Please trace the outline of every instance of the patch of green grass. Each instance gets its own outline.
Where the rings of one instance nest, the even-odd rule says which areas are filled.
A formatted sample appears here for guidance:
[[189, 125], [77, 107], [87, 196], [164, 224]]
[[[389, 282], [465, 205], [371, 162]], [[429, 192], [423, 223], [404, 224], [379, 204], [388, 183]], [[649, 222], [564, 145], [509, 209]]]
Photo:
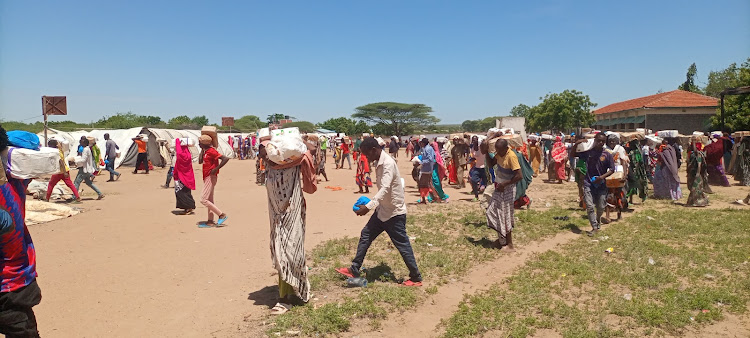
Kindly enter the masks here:
[[[318, 334], [325, 335], [348, 331], [353, 319], [363, 319], [373, 327], [379, 326], [386, 313], [400, 312], [416, 306], [424, 301], [427, 296], [436, 294], [440, 286], [465, 275], [476, 265], [499, 257], [500, 252], [489, 247], [497, 237], [497, 232], [486, 227], [486, 218], [478, 205], [461, 204], [431, 205], [421, 214], [407, 216], [407, 232], [413, 239], [411, 243], [421, 272], [426, 284], [425, 288], [406, 288], [398, 286], [398, 282], [408, 278], [408, 271], [399, 253], [391, 243], [385, 232], [369, 248], [363, 269], [364, 276], [368, 281], [368, 287], [345, 289], [347, 296], [316, 308], [310, 305], [296, 307], [287, 314], [277, 317], [273, 328], [266, 332], [270, 335], [288, 330], [297, 330], [308, 335]], [[356, 251], [358, 238], [343, 238], [326, 241], [313, 249], [311, 269], [309, 278], [316, 297], [321, 297], [330, 290], [343, 290], [346, 281], [333, 270], [338, 267], [348, 267]], [[581, 226], [586, 222], [578, 212], [555, 208], [544, 212], [530, 211], [518, 211], [519, 222], [515, 231], [520, 245]], [[570, 216], [568, 221], [554, 220], [555, 216]]]
[[[720, 320], [724, 311], [739, 313], [746, 312], [750, 291], [750, 213], [733, 210], [668, 209], [662, 212], [644, 210], [622, 222], [608, 227], [593, 241], [589, 238], [581, 238], [555, 251], [549, 251], [539, 255], [501, 284], [494, 285], [488, 291], [468, 297], [453, 316], [444, 322], [447, 337], [472, 336], [495, 330], [514, 337], [531, 335], [538, 329], [554, 329], [566, 337], [594, 337], [654, 335], [679, 335], [686, 326]], [[610, 247], [615, 251], [610, 254], [603, 252]]]

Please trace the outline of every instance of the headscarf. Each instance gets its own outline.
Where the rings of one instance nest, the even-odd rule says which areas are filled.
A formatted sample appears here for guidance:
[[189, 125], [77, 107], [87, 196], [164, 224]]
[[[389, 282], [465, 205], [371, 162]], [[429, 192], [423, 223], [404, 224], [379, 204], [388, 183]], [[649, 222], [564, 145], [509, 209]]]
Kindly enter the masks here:
[[567, 150], [565, 146], [562, 142], [562, 138], [559, 136], [557, 136], [551, 152], [551, 156], [552, 156], [554, 161], [558, 163], [564, 162], [567, 158]]
[[658, 155], [663, 165], [663, 167], [670, 171], [675, 181], [679, 182], [677, 159], [675, 150], [672, 146], [668, 145], [669, 144], [660, 146], [660, 149]]
[[310, 195], [317, 191], [316, 174], [316, 168], [314, 165], [314, 160], [310, 151], [308, 149], [302, 157], [292, 162], [284, 164], [276, 164], [269, 160], [268, 165], [272, 168], [278, 170], [290, 168], [301, 165], [300, 170], [302, 174], [302, 190]]
[[724, 149], [724, 143], [720, 141], [714, 140], [715, 141], [705, 146], [706, 159], [706, 163], [710, 165], [719, 165], [723, 157]]
[[191, 190], [195, 190], [196, 189], [194, 173], [192, 165], [192, 156], [189, 150], [188, 141], [184, 145], [178, 137], [175, 141], [175, 152], [174, 175], [175, 179], [180, 181], [180, 182]]
[[436, 154], [436, 161], [438, 165], [438, 171], [439, 179], [442, 181], [447, 175], [447, 170], [438, 145], [436, 141], [431, 144]]
[[213, 142], [213, 140], [211, 136], [207, 135], [201, 135], [199, 138], [199, 144], [204, 145], [211, 145]]

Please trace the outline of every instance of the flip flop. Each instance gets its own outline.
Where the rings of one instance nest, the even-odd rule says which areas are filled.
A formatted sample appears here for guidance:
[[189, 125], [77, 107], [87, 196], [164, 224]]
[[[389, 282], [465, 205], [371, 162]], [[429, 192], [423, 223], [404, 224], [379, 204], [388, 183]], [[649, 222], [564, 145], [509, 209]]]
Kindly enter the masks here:
[[291, 309], [292, 305], [283, 303], [277, 303], [271, 310], [271, 314], [274, 315], [279, 315], [283, 314], [287, 312]]
[[221, 225], [227, 220], [228, 216], [229, 215], [225, 215], [224, 218], [219, 218], [217, 224], [217, 225]]
[[423, 285], [421, 281], [419, 282], [414, 282], [410, 279], [408, 280], [403, 282], [402, 284], [403, 286], [412, 287], [420, 287]]
[[349, 278], [354, 278], [354, 276], [350, 269], [351, 268], [347, 268], [344, 267], [340, 268], [335, 269], [335, 271]]

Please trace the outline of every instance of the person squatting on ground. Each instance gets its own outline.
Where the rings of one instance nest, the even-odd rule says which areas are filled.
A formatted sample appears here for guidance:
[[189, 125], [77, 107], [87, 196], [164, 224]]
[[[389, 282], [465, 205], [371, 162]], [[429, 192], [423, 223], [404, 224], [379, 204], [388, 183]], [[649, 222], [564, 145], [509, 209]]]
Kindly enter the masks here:
[[[268, 204], [270, 224], [270, 248], [273, 265], [277, 271], [279, 280], [279, 301], [272, 309], [271, 314], [278, 315], [287, 312], [297, 300], [305, 303], [309, 301], [311, 295], [306, 262], [304, 246], [306, 223], [306, 202], [303, 193], [311, 194], [317, 191], [314, 159], [312, 153], [317, 150], [308, 142], [308, 151], [300, 158], [292, 162], [284, 164], [275, 164], [272, 160], [268, 162], [267, 182], [266, 186], [268, 198]], [[262, 141], [264, 148], [269, 141]]]
[[356, 213], [360, 216], [364, 216], [372, 210], [376, 210], [362, 230], [356, 254], [349, 268], [342, 267], [335, 270], [348, 278], [359, 277], [366, 254], [370, 246], [382, 232], [386, 232], [390, 238], [394, 246], [399, 252], [410, 273], [410, 279], [402, 283], [406, 286], [422, 286], [422, 277], [417, 265], [415, 257], [406, 230], [406, 218], [407, 209], [405, 203], [404, 189], [401, 183], [401, 178], [395, 160], [380, 147], [374, 138], [367, 137], [360, 146], [361, 152], [371, 161], [376, 162], [376, 176], [378, 191], [371, 201], [367, 205], [362, 205]]
[[489, 202], [486, 214], [489, 227], [498, 232], [498, 239], [493, 244], [498, 248], [505, 246], [511, 251], [515, 250], [512, 239], [512, 231], [515, 224], [514, 209], [514, 202], [516, 198], [516, 185], [522, 178], [521, 167], [519, 163], [517, 154], [510, 150], [507, 139], [499, 139], [495, 144], [495, 154], [493, 158], [495, 167], [495, 190]]
[[105, 169], [110, 172], [110, 179], [106, 182], [111, 182], [119, 179], [121, 175], [115, 169], [115, 161], [117, 157], [117, 152], [119, 148], [115, 141], [111, 139], [109, 134], [105, 132], [104, 137], [106, 141], [105, 148]]
[[81, 203], [79, 192], [70, 178], [69, 167], [67, 162], [64, 157], [64, 154], [61, 147], [57, 140], [52, 139], [48, 141], [48, 146], [52, 148], [57, 148], [60, 155], [60, 159], [59, 163], [60, 167], [60, 172], [51, 176], [48, 186], [45, 198], [45, 201], [49, 201], [54, 188], [59, 181], [63, 181], [69, 189], [70, 188], [74, 196], [74, 203]]
[[[588, 234], [592, 236], [599, 231], [601, 219], [606, 207], [606, 198], [608, 191], [606, 185], [605, 179], [614, 173], [615, 167], [614, 160], [612, 155], [604, 149], [607, 137], [604, 133], [598, 133], [595, 137], [592, 149], [584, 152], [577, 152], [579, 158], [585, 160], [587, 165], [584, 183], [584, 199], [588, 216], [592, 229]], [[577, 145], [586, 140], [578, 140], [574, 149], [577, 149]]]
[[0, 156], [2, 160], [0, 166], [0, 244], [0, 255], [4, 267], [0, 270], [0, 333], [10, 337], [39, 337], [36, 318], [33, 307], [39, 304], [42, 298], [41, 291], [36, 280], [36, 254], [34, 245], [24, 219], [25, 212], [26, 190], [31, 179], [24, 180], [6, 177], [7, 150], [9, 141], [5, 130], [0, 126]]
[[[214, 203], [214, 191], [217, 183], [219, 171], [230, 159], [226, 156], [219, 154], [217, 150], [212, 146], [213, 141], [211, 137], [207, 135], [201, 135], [199, 139], [199, 144], [201, 148], [201, 152], [199, 158], [199, 163], [203, 164], [203, 178], [204, 184], [201, 199], [201, 204], [205, 206], [208, 210], [208, 218], [205, 224], [206, 226], [217, 225], [222, 225], [226, 220], [228, 216], [219, 209]], [[219, 218], [217, 223], [214, 223], [214, 214], [218, 215]]]
[[84, 138], [80, 141], [82, 146], [81, 155], [83, 161], [82, 165], [78, 169], [78, 173], [75, 180], [74, 185], [77, 191], [81, 192], [80, 185], [83, 182], [95, 191], [100, 199], [104, 198], [103, 194], [93, 182], [92, 180], [95, 170], [95, 166], [91, 148], [89, 145], [89, 140]]

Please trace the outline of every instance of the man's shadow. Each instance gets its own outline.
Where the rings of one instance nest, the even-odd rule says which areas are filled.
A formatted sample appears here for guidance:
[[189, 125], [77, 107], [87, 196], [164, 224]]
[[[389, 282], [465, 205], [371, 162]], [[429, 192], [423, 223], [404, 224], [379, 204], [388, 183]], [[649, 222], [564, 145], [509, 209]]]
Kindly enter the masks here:
[[271, 308], [277, 303], [279, 296], [279, 290], [278, 285], [273, 285], [271, 286], [266, 286], [259, 290], [249, 293], [248, 300], [254, 301], [253, 305], [262, 305]]

